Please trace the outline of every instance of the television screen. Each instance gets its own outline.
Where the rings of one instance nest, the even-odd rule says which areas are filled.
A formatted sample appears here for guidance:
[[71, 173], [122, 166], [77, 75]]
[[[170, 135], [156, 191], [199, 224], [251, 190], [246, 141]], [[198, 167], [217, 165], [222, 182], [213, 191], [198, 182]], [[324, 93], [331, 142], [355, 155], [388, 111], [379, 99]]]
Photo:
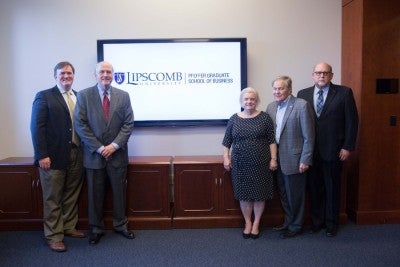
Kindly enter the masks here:
[[98, 61], [108, 61], [114, 66], [114, 80], [112, 85], [129, 93], [135, 117], [135, 126], [199, 126], [226, 125], [227, 121], [231, 115], [241, 110], [239, 99], [240, 91], [247, 86], [247, 63], [246, 38], [214, 38], [210, 39], [191, 38], [187, 39], [125, 39], [97, 40]]

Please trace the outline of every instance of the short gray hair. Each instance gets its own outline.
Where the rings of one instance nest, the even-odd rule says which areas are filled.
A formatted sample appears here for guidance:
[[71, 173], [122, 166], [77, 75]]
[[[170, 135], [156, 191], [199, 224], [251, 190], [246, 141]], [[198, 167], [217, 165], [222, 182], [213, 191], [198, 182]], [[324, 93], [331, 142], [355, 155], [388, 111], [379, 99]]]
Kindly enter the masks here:
[[241, 92], [240, 97], [240, 103], [242, 102], [244, 94], [249, 93], [251, 93], [255, 95], [256, 99], [256, 104], [258, 105], [260, 101], [259, 95], [256, 89], [255, 89], [251, 87], [246, 87], [248, 88], [244, 88]]

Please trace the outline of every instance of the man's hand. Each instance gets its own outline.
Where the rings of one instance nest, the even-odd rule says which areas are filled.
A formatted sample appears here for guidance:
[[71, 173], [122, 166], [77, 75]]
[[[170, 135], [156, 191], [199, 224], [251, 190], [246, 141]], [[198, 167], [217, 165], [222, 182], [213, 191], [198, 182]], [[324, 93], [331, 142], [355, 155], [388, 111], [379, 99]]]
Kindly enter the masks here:
[[50, 157], [47, 157], [39, 160], [39, 164], [40, 168], [44, 169], [45, 170], [49, 170], [51, 165], [51, 161]]
[[106, 157], [106, 160], [110, 160], [112, 155], [116, 150], [114, 146], [111, 144], [110, 144], [106, 146], [105, 145], [104, 149], [101, 154], [105, 159]]

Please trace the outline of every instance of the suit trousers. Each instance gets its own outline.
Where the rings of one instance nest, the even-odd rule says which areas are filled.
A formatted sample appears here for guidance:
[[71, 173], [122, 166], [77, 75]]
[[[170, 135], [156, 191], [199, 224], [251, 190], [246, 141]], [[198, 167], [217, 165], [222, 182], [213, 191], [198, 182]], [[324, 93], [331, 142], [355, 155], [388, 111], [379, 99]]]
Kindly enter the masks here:
[[308, 186], [311, 200], [311, 213], [313, 225], [318, 226], [325, 224], [328, 229], [333, 229], [338, 227], [339, 223], [340, 204], [341, 186], [341, 173], [343, 165], [342, 161], [324, 161], [321, 159], [315, 159], [314, 164], [310, 170], [308, 182]]
[[301, 173], [289, 175], [284, 175], [279, 167], [277, 175], [277, 183], [278, 185], [281, 203], [285, 214], [285, 220], [283, 225], [287, 226], [289, 230], [293, 232], [297, 232], [302, 231], [304, 222], [305, 204], [305, 194], [306, 189], [307, 179], [306, 173]]
[[108, 162], [105, 168], [101, 169], [86, 169], [88, 189], [88, 205], [89, 225], [93, 233], [103, 233], [105, 227], [103, 215], [104, 213], [104, 200], [108, 182], [111, 186], [113, 203], [113, 210], [112, 214], [113, 220], [113, 226], [114, 230], [119, 231], [127, 230], [128, 221], [126, 215], [126, 184], [127, 166], [120, 168], [113, 167], [111, 163]]
[[64, 237], [64, 233], [74, 230], [78, 221], [78, 206], [77, 202], [80, 194], [83, 182], [83, 175], [82, 154], [79, 148], [73, 148], [71, 151], [69, 167], [65, 170], [56, 170], [54, 169], [46, 170], [39, 168], [40, 179], [43, 195], [44, 234], [47, 241], [50, 243], [62, 241]]

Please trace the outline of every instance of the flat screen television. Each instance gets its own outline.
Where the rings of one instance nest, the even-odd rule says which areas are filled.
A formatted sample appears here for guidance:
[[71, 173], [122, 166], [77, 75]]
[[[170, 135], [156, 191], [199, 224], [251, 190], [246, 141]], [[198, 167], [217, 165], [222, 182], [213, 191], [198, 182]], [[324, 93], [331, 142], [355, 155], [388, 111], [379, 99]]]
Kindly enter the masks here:
[[97, 54], [99, 62], [104, 60], [110, 62], [114, 68], [114, 80], [112, 85], [128, 92], [130, 96], [135, 118], [135, 126], [143, 127], [150, 126], [210, 126], [225, 125], [231, 115], [241, 110], [239, 99], [240, 91], [247, 86], [247, 49], [246, 38], [182, 38], [180, 39], [119, 39], [97, 40]]

